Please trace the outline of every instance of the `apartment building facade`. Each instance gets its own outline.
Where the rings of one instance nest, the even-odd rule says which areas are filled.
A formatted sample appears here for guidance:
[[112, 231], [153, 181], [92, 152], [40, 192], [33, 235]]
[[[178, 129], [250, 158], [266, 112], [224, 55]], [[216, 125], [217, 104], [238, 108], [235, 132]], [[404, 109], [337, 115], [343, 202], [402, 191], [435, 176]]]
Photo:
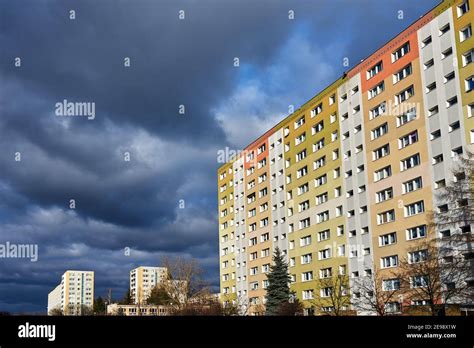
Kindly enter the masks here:
[[[445, 0], [270, 130], [264, 134], [218, 170], [221, 297], [225, 303], [231, 301], [244, 308], [241, 314], [259, 314], [264, 313], [266, 280], [273, 252], [278, 246], [286, 257], [292, 281], [291, 288], [303, 303], [308, 314], [314, 311], [314, 300], [324, 301], [331, 290], [324, 286], [326, 278], [347, 277], [345, 293], [351, 302], [358, 301], [359, 294], [354, 285], [360, 277], [373, 277], [374, 273], [382, 278], [384, 288], [391, 289], [400, 283], [393, 276], [401, 259], [420, 242], [454, 233], [471, 233], [471, 226], [460, 226], [452, 231], [430, 230], [427, 225], [429, 211], [448, 209], [453, 202], [438, 202], [436, 192], [455, 179], [452, 173], [457, 157], [473, 150], [474, 138], [474, 42], [472, 30], [474, 16], [472, 0]], [[386, 309], [397, 313], [404, 302], [418, 303], [424, 299], [396, 299]], [[329, 305], [318, 308], [323, 311], [335, 310]]]
[[81, 315], [91, 310], [92, 310], [94, 301], [94, 271], [88, 271], [68, 270], [62, 275], [60, 284], [52, 291], [48, 295], [48, 315], [50, 315], [53, 310], [61, 310], [64, 315]]
[[133, 304], [145, 304], [153, 288], [160, 283], [166, 278], [167, 274], [167, 268], [163, 267], [156, 267], [140, 266], [130, 271], [130, 294]]

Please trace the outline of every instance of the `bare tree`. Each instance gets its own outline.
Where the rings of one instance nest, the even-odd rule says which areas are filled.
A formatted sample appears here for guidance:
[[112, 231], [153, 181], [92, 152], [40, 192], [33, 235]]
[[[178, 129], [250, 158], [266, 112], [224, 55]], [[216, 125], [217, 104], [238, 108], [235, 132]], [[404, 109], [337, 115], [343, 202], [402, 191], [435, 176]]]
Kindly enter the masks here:
[[54, 308], [50, 311], [49, 315], [52, 316], [62, 316], [64, 315], [63, 311], [60, 306], [58, 306]]
[[359, 277], [354, 280], [352, 305], [354, 309], [364, 312], [370, 313], [374, 313], [379, 316], [384, 316], [388, 314], [387, 309], [387, 305], [397, 301], [402, 292], [401, 287], [400, 278], [398, 274], [388, 277], [383, 277], [379, 269], [375, 269], [375, 271], [371, 276]]
[[468, 152], [465, 156], [459, 155], [455, 157], [456, 166], [452, 170], [453, 179], [445, 183], [445, 186], [440, 188], [436, 194], [436, 201], [448, 204], [447, 209], [436, 210], [432, 215], [431, 226], [441, 230], [469, 226], [474, 223], [474, 154]]
[[409, 249], [408, 256], [400, 260], [399, 265], [404, 296], [413, 301], [426, 301], [430, 309], [432, 315], [438, 315], [442, 313], [446, 304], [451, 303], [462, 303], [473, 297], [472, 287], [466, 282], [471, 272], [470, 262], [463, 255], [458, 253], [455, 247], [454, 249], [444, 246], [439, 246], [438, 239], [433, 239], [420, 242], [414, 247]]
[[319, 313], [337, 316], [343, 315], [350, 305], [350, 299], [348, 294], [349, 282], [347, 275], [338, 275], [318, 280], [315, 298], [312, 303]]
[[163, 266], [167, 268], [167, 276], [163, 281], [161, 286], [168, 296], [170, 305], [174, 311], [179, 311], [186, 307], [190, 303], [195, 303], [202, 302], [202, 299], [210, 292], [208, 284], [202, 279], [203, 271], [195, 259], [186, 259], [179, 257], [164, 257], [162, 262]]
[[237, 315], [244, 316], [248, 314], [249, 310], [249, 305], [247, 297], [240, 296], [232, 297], [228, 295], [223, 295], [221, 301], [223, 304], [223, 314], [232, 316]]

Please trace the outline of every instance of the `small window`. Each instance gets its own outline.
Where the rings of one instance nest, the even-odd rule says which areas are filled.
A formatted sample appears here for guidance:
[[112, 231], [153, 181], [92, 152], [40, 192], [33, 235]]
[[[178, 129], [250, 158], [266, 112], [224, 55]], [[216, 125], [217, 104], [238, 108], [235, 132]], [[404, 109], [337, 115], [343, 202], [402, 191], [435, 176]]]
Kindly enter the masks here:
[[471, 92], [474, 88], [474, 75], [469, 77], [465, 80], [465, 91], [467, 92]]
[[429, 36], [423, 40], [422, 41], [422, 48], [426, 47], [427, 46], [432, 43], [432, 39], [431, 35]]
[[460, 128], [460, 122], [458, 121], [455, 122], [449, 125], [449, 132], [451, 132]]
[[457, 6], [457, 16], [458, 18], [462, 16], [469, 11], [469, 4], [468, 0], [464, 0], [461, 4]]
[[428, 60], [428, 61], [424, 63], [424, 70], [426, 70], [433, 66], [434, 65], [434, 61], [435, 60], [432, 59]]
[[454, 71], [444, 76], [444, 83], [446, 83], [454, 79], [455, 77], [455, 73]]
[[442, 52], [442, 59], [444, 59], [452, 55], [453, 51], [452, 47], [449, 47], [448, 49]]
[[429, 93], [436, 89], [436, 82], [433, 82], [426, 86], [426, 93]]
[[468, 39], [472, 36], [472, 29], [470, 23], [469, 25], [465, 27], [459, 31], [460, 41], [461, 42], [462, 42]]
[[436, 130], [432, 132], [431, 131], [430, 138], [432, 140], [434, 140], [440, 137], [441, 137], [441, 130], [439, 129], [437, 130]]
[[457, 104], [458, 102], [457, 96], [451, 98], [446, 101], [446, 107], [449, 108]]
[[450, 29], [450, 25], [449, 23], [443, 26], [439, 29], [439, 36], [441, 36], [448, 32]]

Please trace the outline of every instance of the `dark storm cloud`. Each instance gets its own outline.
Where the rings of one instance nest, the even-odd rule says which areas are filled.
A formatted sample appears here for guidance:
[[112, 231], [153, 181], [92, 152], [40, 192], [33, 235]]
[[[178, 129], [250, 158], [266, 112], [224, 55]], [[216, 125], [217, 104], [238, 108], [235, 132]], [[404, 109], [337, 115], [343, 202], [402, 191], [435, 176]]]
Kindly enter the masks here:
[[[434, 2], [388, 1], [348, 1], [193, 1], [4, 1], [0, 5], [0, 241], [38, 243], [41, 257], [35, 264], [25, 260], [0, 260], [0, 310], [23, 311], [44, 311], [48, 292], [57, 284], [64, 269], [90, 269], [96, 271], [96, 295], [104, 295], [108, 287], [114, 288], [120, 297], [127, 286], [129, 269], [141, 265], [156, 265], [166, 253], [198, 258], [212, 283], [218, 286], [218, 256], [216, 186], [216, 150], [236, 145], [224, 124], [219, 121], [215, 111], [233, 100], [237, 105], [246, 98], [234, 98], [241, 83], [257, 80], [268, 96], [253, 100], [257, 118], [269, 122], [266, 112], [271, 109], [272, 117], [283, 117], [288, 104], [283, 95], [288, 95], [297, 106], [343, 73], [342, 59], [347, 56], [354, 62], [364, 57], [432, 6]], [[95, 120], [61, 118], [54, 115], [54, 104], [63, 100], [96, 102]], [[238, 124], [240, 143], [249, 143], [256, 132], [262, 131], [257, 124], [242, 125], [247, 109], [226, 109], [224, 120]], [[14, 57], [22, 57], [22, 68], [13, 67]], [[131, 68], [123, 68], [123, 57], [131, 57]], [[242, 69], [232, 67], [234, 57], [240, 57]], [[396, 19], [397, 9], [404, 9], [405, 20]], [[67, 209], [70, 198], [76, 200], [76, 210]], [[69, 9], [76, 10], [76, 20], [68, 19]], [[295, 10], [295, 21], [288, 21], [289, 9]], [[178, 115], [178, 107], [185, 104], [186, 115]], [[132, 254], [126, 258], [123, 251], [126, 246], [132, 248]], [[185, 9], [185, 21], [178, 20], [178, 12]], [[132, 160], [126, 163], [122, 157], [128, 150]], [[21, 152], [22, 161], [14, 162], [15, 152]], [[177, 208], [182, 198], [186, 208]], [[311, 64], [319, 66], [310, 74]], [[276, 106], [266, 103], [272, 97]], [[385, 30], [378, 30], [382, 22]]]

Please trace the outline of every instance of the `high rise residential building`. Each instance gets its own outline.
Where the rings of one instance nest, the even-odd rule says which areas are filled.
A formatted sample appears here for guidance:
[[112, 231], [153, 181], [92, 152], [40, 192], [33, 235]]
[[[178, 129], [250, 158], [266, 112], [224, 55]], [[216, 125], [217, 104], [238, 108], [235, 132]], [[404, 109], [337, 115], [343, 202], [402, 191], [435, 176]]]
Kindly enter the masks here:
[[54, 310], [61, 310], [64, 315], [79, 315], [87, 313], [93, 308], [94, 298], [94, 271], [88, 271], [68, 270], [62, 275], [60, 284], [52, 291], [48, 295], [48, 315]]
[[130, 292], [131, 298], [134, 304], [144, 304], [150, 295], [152, 289], [157, 285], [164, 280], [167, 274], [167, 268], [163, 267], [148, 267], [142, 266], [134, 269], [130, 271]]
[[[473, 150], [474, 138], [474, 42], [472, 28], [474, 16], [472, 0], [445, 0], [346, 73], [340, 78], [256, 140], [218, 170], [218, 188], [221, 300], [246, 305], [245, 313], [258, 314], [264, 312], [266, 280], [274, 249], [278, 246], [286, 256], [292, 281], [291, 288], [310, 313], [314, 297], [325, 298], [331, 290], [322, 286], [324, 279], [339, 276], [348, 277], [347, 296], [354, 302], [358, 295], [350, 292], [358, 278], [380, 274], [387, 286], [397, 286], [397, 279], [392, 279], [401, 259], [418, 241], [441, 237], [446, 231], [427, 229], [428, 213], [455, 203], [437, 201], [437, 190], [455, 179], [452, 172], [457, 156]], [[460, 226], [449, 233], [471, 233], [471, 226]], [[403, 298], [388, 305], [388, 310], [399, 311]], [[321, 310], [335, 310], [329, 304]]]

